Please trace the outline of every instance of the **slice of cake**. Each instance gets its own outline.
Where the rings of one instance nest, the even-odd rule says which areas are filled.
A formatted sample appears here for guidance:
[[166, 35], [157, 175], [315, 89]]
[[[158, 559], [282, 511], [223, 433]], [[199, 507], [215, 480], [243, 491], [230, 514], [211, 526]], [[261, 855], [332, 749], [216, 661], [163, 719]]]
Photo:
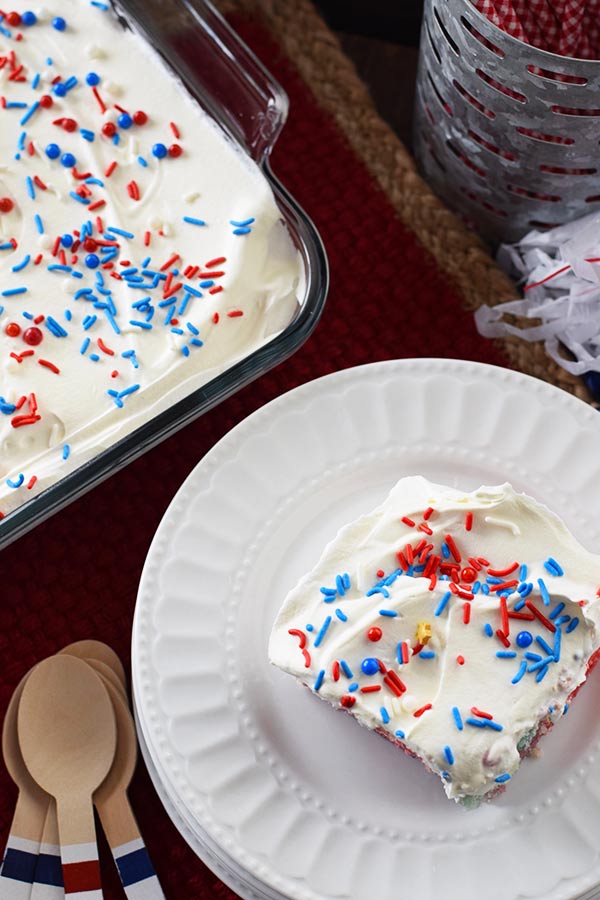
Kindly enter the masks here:
[[522, 757], [566, 710], [571, 697], [586, 678], [598, 651], [600, 557], [582, 548], [555, 513], [507, 484], [465, 492], [430, 483], [420, 476], [401, 479], [381, 506], [340, 530], [314, 567], [286, 597], [272, 630], [269, 647], [270, 662], [296, 677], [322, 698], [400, 746], [441, 777], [447, 796], [470, 806], [497, 793], [518, 769]]

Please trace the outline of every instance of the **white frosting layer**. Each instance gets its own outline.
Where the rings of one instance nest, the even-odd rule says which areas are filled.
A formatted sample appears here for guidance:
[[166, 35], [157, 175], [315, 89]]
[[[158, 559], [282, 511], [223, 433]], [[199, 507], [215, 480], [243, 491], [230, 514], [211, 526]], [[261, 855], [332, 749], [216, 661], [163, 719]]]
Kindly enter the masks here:
[[[597, 593], [600, 582], [600, 557], [587, 552], [550, 510], [506, 484], [466, 493], [430, 483], [420, 476], [401, 479], [380, 507], [342, 529], [324, 551], [316, 567], [287, 595], [273, 628], [269, 646], [269, 659], [337, 707], [344, 706], [366, 727], [381, 730], [418, 755], [441, 778], [449, 798], [481, 797], [508, 781], [520, 764], [520, 754], [543, 720], [554, 720], [563, 714], [570, 693], [585, 680], [587, 663], [599, 644], [600, 604]], [[457, 565], [453, 550], [459, 558], [457, 586], [445, 579], [443, 565]], [[420, 622], [430, 625], [431, 637], [420, 652], [417, 637]], [[418, 548], [424, 539], [427, 543], [409, 570], [406, 545]], [[437, 570], [435, 580], [414, 569], [424, 562]], [[528, 632], [532, 640], [528, 647], [516, 640], [520, 632]], [[517, 561], [519, 567], [505, 576], [490, 574], [510, 568]], [[435, 554], [442, 559], [437, 568], [429, 561]], [[363, 692], [363, 687], [380, 686], [379, 692]], [[386, 675], [374, 660], [393, 673]], [[505, 598], [507, 618], [500, 611]], [[401, 569], [397, 553], [404, 550]], [[545, 617], [546, 625], [531, 609]]]
[[[28, 27], [0, 23], [0, 95], [7, 103], [0, 111], [0, 296], [0, 450], [0, 512], [7, 512], [256, 349], [289, 323], [297, 309], [302, 267], [266, 179], [196, 104], [139, 35], [123, 29], [112, 12], [83, 0], [63, 0], [44, 8], [17, 0], [9, 8], [34, 11], [38, 22]], [[118, 246], [91, 247], [101, 264], [93, 270], [85, 264], [90, 249], [61, 246], [65, 256], [53, 255], [57, 237], [67, 235], [76, 240], [88, 220], [92, 239], [106, 239]], [[117, 104], [132, 117], [139, 109], [149, 116], [145, 124], [122, 127]], [[43, 342], [33, 346], [24, 340], [24, 330], [35, 324], [24, 312], [37, 319]], [[182, 155], [156, 158], [154, 145], [180, 146]], [[51, 83], [58, 77], [66, 85], [73, 76], [78, 81], [61, 97]], [[106, 123], [117, 124], [118, 144], [101, 132]], [[86, 79], [90, 72], [99, 76], [96, 97]], [[49, 144], [57, 144], [61, 154], [54, 160], [45, 152]], [[34, 421], [15, 426], [15, 419], [33, 413]], [[52, 26], [55, 15], [65, 19], [64, 31]], [[45, 96], [52, 97], [52, 107], [34, 106]], [[75, 157], [75, 167], [63, 165], [64, 153]], [[21, 328], [15, 337], [5, 331], [11, 322]], [[18, 410], [11, 409], [23, 397], [27, 398]], [[43, 359], [60, 371], [40, 365]], [[130, 239], [109, 228], [129, 232]], [[66, 271], [49, 268], [64, 263]], [[38, 482], [27, 491], [33, 475]], [[127, 274], [119, 281], [112, 272]]]

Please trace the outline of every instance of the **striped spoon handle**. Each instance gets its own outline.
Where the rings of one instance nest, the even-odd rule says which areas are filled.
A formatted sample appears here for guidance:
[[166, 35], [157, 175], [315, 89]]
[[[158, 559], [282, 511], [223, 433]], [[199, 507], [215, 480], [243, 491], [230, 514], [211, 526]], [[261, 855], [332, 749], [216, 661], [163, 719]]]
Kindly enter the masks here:
[[65, 898], [75, 900], [103, 900], [98, 852], [92, 803], [90, 798], [77, 796], [57, 799], [57, 814]]
[[30, 900], [62, 900], [65, 896], [61, 862], [61, 858], [56, 809], [56, 803], [53, 798], [49, 805], [44, 825], [39, 854], [35, 868], [33, 884], [31, 889]]
[[166, 900], [155, 872], [125, 791], [120, 791], [95, 804], [108, 842], [113, 854], [125, 893], [129, 900]]
[[40, 795], [21, 790], [18, 796], [16, 807], [0, 870], [0, 895], [3, 900], [29, 900], [34, 874], [39, 852], [44, 819], [47, 807], [47, 799]]

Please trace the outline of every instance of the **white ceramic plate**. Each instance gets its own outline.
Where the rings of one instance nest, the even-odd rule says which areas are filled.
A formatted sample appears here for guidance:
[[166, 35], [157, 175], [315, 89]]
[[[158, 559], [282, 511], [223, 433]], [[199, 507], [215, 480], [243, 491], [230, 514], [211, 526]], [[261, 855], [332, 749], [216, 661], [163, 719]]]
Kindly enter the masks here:
[[466, 489], [507, 480], [555, 509], [586, 547], [600, 549], [600, 416], [596, 411], [554, 387], [508, 370], [461, 361], [421, 359], [386, 362], [343, 371], [300, 387], [259, 410], [228, 434], [198, 465], [175, 497], [156, 534], [142, 575], [133, 633], [133, 681], [140, 727], [170, 808], [194, 835], [196, 850], [215, 868], [215, 849], [227, 863], [244, 897], [281, 895], [302, 900], [392, 900], [418, 892], [419, 900], [516, 900], [520, 898], [572, 900], [600, 883], [600, 717], [595, 695], [600, 685], [599, 668], [568, 714], [542, 743], [543, 757], [526, 761], [503, 797], [470, 813], [446, 799], [437, 779], [393, 747], [332, 710], [267, 663], [268, 633], [283, 597], [315, 560], [340, 526], [380, 502], [399, 477], [415, 473]]

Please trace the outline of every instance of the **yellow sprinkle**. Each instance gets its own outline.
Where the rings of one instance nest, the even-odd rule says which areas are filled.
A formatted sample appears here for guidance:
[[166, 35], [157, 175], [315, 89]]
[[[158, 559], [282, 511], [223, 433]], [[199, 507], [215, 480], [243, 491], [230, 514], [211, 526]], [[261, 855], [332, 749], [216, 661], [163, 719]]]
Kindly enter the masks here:
[[426, 622], [419, 622], [417, 626], [416, 637], [417, 641], [425, 646], [432, 637], [432, 627], [430, 623]]

